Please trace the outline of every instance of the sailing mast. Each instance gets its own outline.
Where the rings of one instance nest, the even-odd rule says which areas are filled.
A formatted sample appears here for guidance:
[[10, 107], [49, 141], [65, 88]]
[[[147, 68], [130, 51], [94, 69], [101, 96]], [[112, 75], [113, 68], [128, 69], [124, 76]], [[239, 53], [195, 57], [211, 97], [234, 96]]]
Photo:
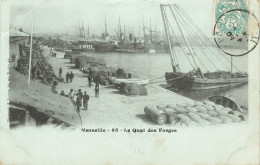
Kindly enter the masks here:
[[145, 34], [145, 30], [144, 19], [144, 14], [143, 17], [143, 31], [144, 41], [145, 43], [146, 38]]
[[170, 52], [171, 62], [173, 70], [174, 74], [175, 73], [177, 72], [176, 65], [174, 61], [174, 57], [172, 56], [174, 56], [171, 43], [169, 36], [169, 32], [168, 28], [169, 28], [166, 24], [165, 17], [165, 13], [164, 6], [166, 6], [161, 4], [160, 6], [161, 8], [161, 12], [163, 20], [164, 26], [165, 31], [167, 40], [169, 46]]
[[151, 17], [150, 20], [150, 37], [151, 43], [153, 38], [152, 35], [152, 29], [151, 25], [152, 27], [151, 22]]
[[106, 17], [105, 18], [105, 36], [107, 36], [107, 28]]
[[89, 22], [88, 24], [88, 29], [87, 34], [88, 32], [88, 37], [90, 37], [89, 28]]
[[33, 51], [32, 46], [33, 48], [32, 42], [33, 36], [34, 22], [34, 7], [32, 10], [32, 20], [31, 31], [30, 46], [29, 62], [28, 79], [28, 87], [30, 84], [31, 70], [31, 66], [32, 52]]
[[194, 51], [191, 47], [188, 41], [187, 40], [187, 39], [184, 34], [181, 27], [180, 26], [178, 21], [174, 13], [171, 5], [168, 5], [171, 11], [172, 15], [173, 15], [178, 27], [180, 31], [182, 36], [183, 36], [184, 39], [186, 44], [187, 44], [188, 48], [189, 51], [191, 55], [195, 65], [202, 79], [203, 77], [203, 75], [200, 68], [199, 68], [196, 60], [194, 56], [195, 56], [195, 52]]
[[121, 27], [120, 16], [119, 14], [119, 18], [118, 31], [120, 43], [122, 41], [121, 32]]

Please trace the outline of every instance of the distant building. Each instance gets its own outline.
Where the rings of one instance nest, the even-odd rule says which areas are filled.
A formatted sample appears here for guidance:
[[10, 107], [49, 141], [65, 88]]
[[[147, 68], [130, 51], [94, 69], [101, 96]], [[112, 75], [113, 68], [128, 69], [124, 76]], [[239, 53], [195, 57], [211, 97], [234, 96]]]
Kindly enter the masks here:
[[30, 39], [30, 35], [24, 32], [19, 31], [14, 29], [10, 29], [9, 32], [9, 43], [10, 41], [9, 48], [9, 55], [10, 67], [12, 67], [12, 68], [17, 66], [17, 61], [18, 61], [20, 57], [26, 56], [25, 47], [28, 43]]

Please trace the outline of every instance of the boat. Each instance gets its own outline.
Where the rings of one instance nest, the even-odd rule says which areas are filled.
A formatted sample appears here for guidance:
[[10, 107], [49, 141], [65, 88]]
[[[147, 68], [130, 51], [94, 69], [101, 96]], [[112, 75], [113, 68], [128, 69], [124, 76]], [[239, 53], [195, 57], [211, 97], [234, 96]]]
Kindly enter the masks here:
[[247, 113], [248, 111], [248, 106], [245, 102], [245, 105], [241, 105], [237, 102], [239, 101], [234, 97], [229, 95], [214, 95], [216, 96], [212, 96], [208, 97], [208, 100], [214, 102], [216, 104], [224, 106], [222, 107], [227, 107], [232, 109], [234, 111], [238, 111], [242, 113]]
[[[240, 72], [237, 68], [232, 62], [232, 55], [231, 57], [231, 61], [225, 57], [228, 57], [222, 51], [218, 49], [216, 45], [210, 41], [206, 35], [201, 31], [180, 6], [175, 4], [170, 4], [162, 5], [161, 3], [160, 7], [166, 35], [167, 39], [173, 72], [166, 72], [165, 74], [166, 82], [172, 87], [177, 90], [204, 90], [222, 88], [226, 87], [229, 88], [248, 83], [248, 74]], [[177, 53], [185, 56], [190, 64], [191, 70], [186, 73], [181, 71], [181, 67], [178, 62], [178, 58], [177, 54], [175, 50], [176, 46], [173, 44], [177, 41], [179, 43], [178, 47], [183, 51]], [[201, 54], [205, 55], [205, 60], [211, 64], [210, 69], [206, 67], [206, 66], [200, 58], [197, 52], [195, 52], [195, 47], [200, 50]], [[209, 55], [215, 56], [228, 70], [228, 71], [223, 70], [219, 68], [216, 64], [216, 62], [211, 59]], [[169, 18], [166, 13], [171, 13], [171, 16], [175, 21], [177, 28], [173, 28], [173, 25], [170, 24]], [[210, 43], [212, 47], [207, 47], [211, 54], [207, 53], [203, 45], [207, 45]], [[207, 71], [211, 69], [211, 67], [215, 68], [216, 70], [212, 72]], [[188, 41], [186, 35], [192, 40], [192, 44]], [[230, 68], [224, 62], [231, 63]], [[205, 70], [202, 70], [200, 65], [202, 65]], [[227, 61], [222, 61], [221, 58], [223, 58]], [[237, 70], [233, 72], [233, 68]], [[180, 35], [176, 33], [179, 31]]]
[[115, 79], [117, 78], [113, 79], [112, 83], [116, 85], [120, 85], [122, 83], [129, 83], [127, 84], [134, 83], [140, 85], [144, 85], [149, 83], [149, 79]]

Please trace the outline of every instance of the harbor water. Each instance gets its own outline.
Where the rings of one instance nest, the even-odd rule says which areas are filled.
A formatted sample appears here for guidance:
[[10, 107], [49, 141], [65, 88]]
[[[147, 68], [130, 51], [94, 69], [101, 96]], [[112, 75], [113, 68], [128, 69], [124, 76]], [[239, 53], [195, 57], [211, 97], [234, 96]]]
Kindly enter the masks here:
[[[167, 84], [164, 76], [166, 72], [172, 72], [171, 62], [169, 54], [165, 53], [137, 53], [139, 54], [131, 53], [96, 53], [98, 52], [92, 54], [92, 56], [103, 58], [108, 66], [111, 66], [125, 69], [128, 72], [132, 73], [133, 77], [144, 79], [149, 78], [151, 84], [157, 84], [163, 87]], [[240, 96], [238, 97], [244, 100], [247, 100], [248, 96], [247, 97], [248, 84], [230, 89], [204, 90], [206, 91], [174, 91], [180, 94], [196, 100], [201, 100], [213, 95], [220, 94], [225, 94], [235, 96]], [[240, 57], [232, 57], [233, 64], [242, 72], [247, 72], [248, 65], [247, 60], [247, 56]], [[187, 60], [184, 56], [179, 56], [178, 60], [179, 60], [180, 69], [184, 72], [190, 71], [193, 67], [189, 67], [189, 64]], [[227, 57], [222, 57], [222, 62], [226, 61], [225, 65], [224, 65], [219, 62], [219, 70], [226, 70], [226, 65], [231, 66], [230, 60], [231, 57], [227, 55], [223, 55]], [[205, 67], [210, 71], [217, 71], [211, 64], [205, 62], [204, 65], [209, 65]], [[219, 59], [214, 59], [212, 55], [212, 61], [217, 65]], [[237, 71], [233, 66], [233, 72]], [[89, 54], [90, 53], [84, 53]], [[203, 60], [203, 58], [200, 59]]]

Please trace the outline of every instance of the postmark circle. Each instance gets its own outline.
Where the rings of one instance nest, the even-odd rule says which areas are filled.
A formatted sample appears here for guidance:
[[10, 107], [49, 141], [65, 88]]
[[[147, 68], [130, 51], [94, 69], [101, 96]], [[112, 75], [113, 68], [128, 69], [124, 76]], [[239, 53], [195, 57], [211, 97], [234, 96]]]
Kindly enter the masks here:
[[[226, 54], [232, 56], [241, 56], [246, 55], [254, 49], [257, 45], [259, 41], [259, 36], [260, 28], [258, 20], [255, 15], [248, 11], [249, 10], [241, 9], [234, 9], [226, 12], [221, 15], [220, 16], [217, 20], [214, 26], [213, 32], [214, 38], [214, 40], [218, 47], [220, 49]], [[248, 27], [249, 25], [253, 27], [249, 29]]]

